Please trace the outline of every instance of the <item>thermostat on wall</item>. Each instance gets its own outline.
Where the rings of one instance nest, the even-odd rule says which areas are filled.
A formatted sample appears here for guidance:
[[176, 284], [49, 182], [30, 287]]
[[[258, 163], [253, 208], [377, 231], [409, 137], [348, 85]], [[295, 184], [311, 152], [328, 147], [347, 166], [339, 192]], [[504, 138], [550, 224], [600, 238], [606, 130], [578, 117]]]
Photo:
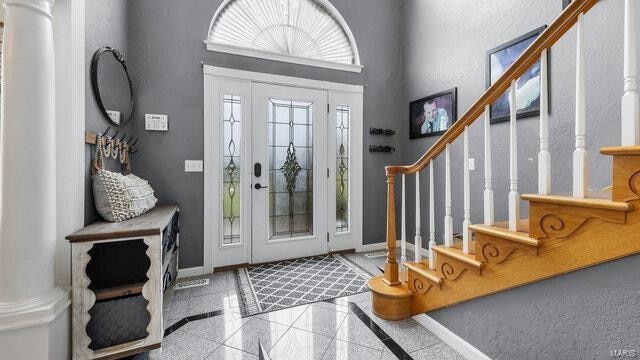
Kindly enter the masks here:
[[168, 131], [168, 116], [161, 114], [145, 114], [145, 129], [151, 131]]

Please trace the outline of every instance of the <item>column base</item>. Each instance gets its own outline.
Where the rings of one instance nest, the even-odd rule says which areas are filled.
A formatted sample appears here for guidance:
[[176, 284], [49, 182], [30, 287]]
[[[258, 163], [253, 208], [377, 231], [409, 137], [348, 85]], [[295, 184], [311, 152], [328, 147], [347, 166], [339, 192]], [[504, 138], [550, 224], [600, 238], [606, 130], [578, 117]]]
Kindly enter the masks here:
[[3, 355], [10, 359], [46, 359], [55, 360], [70, 359], [71, 317], [69, 292], [56, 287], [50, 292], [40, 297], [19, 303], [0, 303], [0, 346], [3, 350]]

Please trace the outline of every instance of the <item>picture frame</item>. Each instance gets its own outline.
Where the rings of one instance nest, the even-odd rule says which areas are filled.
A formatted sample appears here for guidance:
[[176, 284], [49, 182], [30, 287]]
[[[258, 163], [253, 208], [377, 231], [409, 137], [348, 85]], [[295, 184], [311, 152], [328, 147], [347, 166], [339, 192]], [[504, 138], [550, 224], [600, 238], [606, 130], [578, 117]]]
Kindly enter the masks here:
[[409, 107], [409, 129], [410, 139], [415, 139], [424, 137], [437, 136], [446, 132], [457, 120], [457, 87], [444, 91], [410, 102]]
[[[486, 56], [486, 88], [490, 87], [504, 72], [548, 26], [544, 25], [512, 40], [487, 51]], [[540, 61], [537, 61], [523, 76], [519, 78], [517, 84], [518, 103], [517, 119], [521, 119], [540, 115]], [[509, 121], [510, 117], [509, 96], [508, 90], [497, 100], [490, 106], [491, 118], [491, 124]]]

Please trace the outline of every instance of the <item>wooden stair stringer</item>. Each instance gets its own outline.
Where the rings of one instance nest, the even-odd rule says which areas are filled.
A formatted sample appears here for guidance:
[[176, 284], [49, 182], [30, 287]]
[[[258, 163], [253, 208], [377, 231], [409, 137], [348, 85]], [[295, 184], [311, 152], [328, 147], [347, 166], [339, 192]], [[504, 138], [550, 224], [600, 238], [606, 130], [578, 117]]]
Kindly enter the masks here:
[[[531, 283], [635, 254], [640, 253], [640, 238], [636, 235], [640, 230], [640, 211], [634, 210], [626, 213], [626, 224], [622, 225], [598, 219], [591, 219], [583, 224], [579, 231], [574, 232], [569, 238], [551, 238], [540, 240], [537, 249], [538, 256], [533, 256], [525, 251], [513, 251], [504, 261], [496, 262], [489, 260], [482, 264], [481, 273], [460, 276], [453, 280], [444, 276], [440, 291], [431, 290], [425, 295], [413, 293], [411, 315], [423, 313]], [[504, 239], [481, 232], [476, 232], [476, 248], [486, 244], [496, 244]], [[632, 202], [636, 210], [640, 205], [640, 200]], [[476, 256], [481, 257], [479, 249]], [[438, 257], [438, 266], [442, 266]]]

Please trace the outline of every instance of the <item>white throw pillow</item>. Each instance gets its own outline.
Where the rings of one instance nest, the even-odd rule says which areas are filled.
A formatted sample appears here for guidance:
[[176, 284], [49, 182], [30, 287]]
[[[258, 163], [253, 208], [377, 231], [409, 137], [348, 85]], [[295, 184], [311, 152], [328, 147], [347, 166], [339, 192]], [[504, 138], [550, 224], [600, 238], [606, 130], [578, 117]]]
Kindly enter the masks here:
[[158, 201], [154, 194], [153, 190], [147, 181], [131, 174], [125, 176], [121, 174], [105, 170], [99, 170], [93, 178], [93, 189], [95, 206], [99, 214], [106, 220], [110, 222], [120, 222], [140, 215], [148, 211], [154, 207]]

